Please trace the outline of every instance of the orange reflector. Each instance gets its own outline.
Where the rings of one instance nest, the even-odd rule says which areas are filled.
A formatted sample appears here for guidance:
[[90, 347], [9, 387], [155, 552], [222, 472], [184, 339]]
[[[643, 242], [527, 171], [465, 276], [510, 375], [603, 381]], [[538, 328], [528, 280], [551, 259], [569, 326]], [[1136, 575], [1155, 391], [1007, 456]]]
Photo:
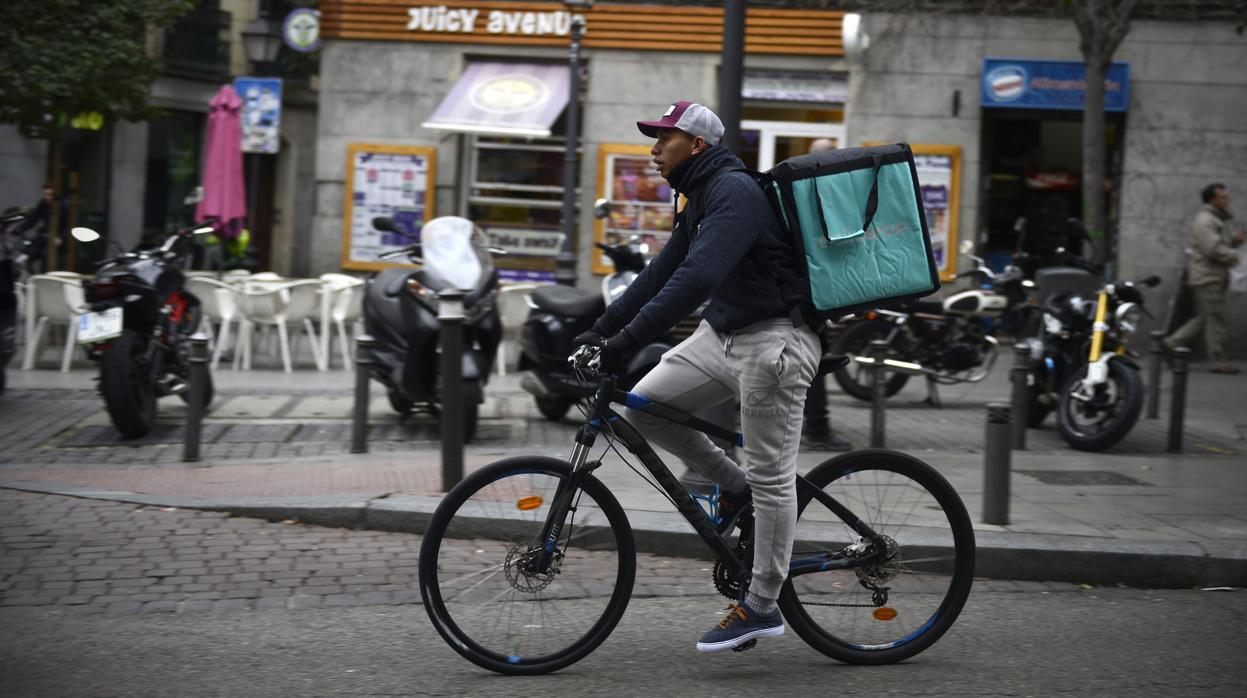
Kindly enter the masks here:
[[866, 320], [875, 320], [877, 317], [877, 313], [874, 311], [868, 311], [864, 316]]
[[539, 496], [528, 496], [519, 499], [516, 504], [517, 508], [525, 511], [539, 508], [543, 503], [543, 498]]
[[873, 615], [875, 619], [882, 621], [888, 621], [892, 620], [897, 616], [897, 612], [894, 608], [886, 607], [881, 607], [874, 610]]

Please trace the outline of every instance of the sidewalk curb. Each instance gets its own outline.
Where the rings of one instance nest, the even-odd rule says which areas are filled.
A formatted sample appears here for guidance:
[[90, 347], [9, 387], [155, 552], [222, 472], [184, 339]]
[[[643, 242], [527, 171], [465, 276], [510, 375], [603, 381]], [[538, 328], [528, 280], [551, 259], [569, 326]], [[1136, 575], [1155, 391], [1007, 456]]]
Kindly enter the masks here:
[[[1143, 588], [1184, 588], [1208, 586], [1247, 587], [1247, 541], [1207, 547], [1190, 541], [1136, 541], [1084, 536], [976, 531], [976, 576], [1001, 579], [1070, 582], [1102, 585], [1119, 584]], [[422, 534], [441, 497], [362, 493], [317, 496], [236, 498], [216, 500], [148, 494], [28, 481], [0, 480], [0, 488], [30, 492], [165, 507], [225, 512], [233, 515], [277, 521], [293, 520], [312, 525]], [[638, 552], [712, 560], [701, 540], [679, 515], [640, 511], [627, 512]]]

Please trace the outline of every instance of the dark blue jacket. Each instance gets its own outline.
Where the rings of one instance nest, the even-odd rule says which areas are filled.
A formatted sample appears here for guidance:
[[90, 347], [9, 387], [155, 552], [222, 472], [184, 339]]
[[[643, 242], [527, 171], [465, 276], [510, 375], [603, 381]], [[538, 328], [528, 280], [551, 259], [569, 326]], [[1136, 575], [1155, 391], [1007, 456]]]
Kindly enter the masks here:
[[718, 144], [696, 156], [678, 188], [689, 199], [684, 210], [676, 216], [670, 241], [596, 323], [599, 330], [608, 337], [624, 329], [641, 345], [686, 318], [709, 298], [703, 317], [719, 334], [731, 332], [762, 320], [789, 316], [775, 276], [778, 267], [774, 261], [787, 257], [775, 216], [759, 184], [748, 173], [727, 171], [744, 163]]

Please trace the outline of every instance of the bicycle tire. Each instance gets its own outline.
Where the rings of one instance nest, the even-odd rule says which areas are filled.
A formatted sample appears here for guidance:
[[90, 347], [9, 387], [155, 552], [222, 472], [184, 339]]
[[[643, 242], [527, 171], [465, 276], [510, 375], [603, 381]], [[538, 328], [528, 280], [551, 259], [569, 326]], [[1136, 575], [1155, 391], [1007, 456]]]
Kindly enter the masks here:
[[[787, 579], [778, 602], [788, 623], [811, 647], [837, 660], [853, 664], [888, 664], [905, 660], [927, 649], [952, 626], [966, 601], [973, 583], [975, 542], [971, 521], [962, 501], [950, 484], [934, 468], [906, 454], [884, 450], [864, 450], [842, 454], [819, 465], [805, 477], [811, 484], [827, 492], [871, 526], [874, 531], [896, 541], [887, 561], [871, 567], [813, 573]], [[799, 491], [798, 525], [793, 557], [794, 561], [815, 550], [839, 550], [859, 537], [808, 491]], [[888, 588], [886, 604], [879, 606], [864, 581]], [[887, 506], [895, 505], [901, 517], [897, 521], [888, 517]]]
[[[601, 481], [590, 475], [585, 478], [569, 524], [564, 525], [556, 549], [564, 551], [556, 571], [543, 576], [526, 574], [519, 565], [525, 550], [531, 550], [549, 511], [557, 485], [571, 474], [571, 465], [562, 460], [528, 456], [504, 459], [476, 471], [453, 488], [437, 507], [424, 535], [419, 560], [420, 588], [426, 611], [442, 638], [459, 654], [479, 666], [503, 674], [544, 674], [564, 668], [587, 656], [609, 636], [627, 607], [635, 577], [636, 559], [632, 529], [620, 504]], [[559, 623], [576, 626], [569, 630], [555, 626]]]

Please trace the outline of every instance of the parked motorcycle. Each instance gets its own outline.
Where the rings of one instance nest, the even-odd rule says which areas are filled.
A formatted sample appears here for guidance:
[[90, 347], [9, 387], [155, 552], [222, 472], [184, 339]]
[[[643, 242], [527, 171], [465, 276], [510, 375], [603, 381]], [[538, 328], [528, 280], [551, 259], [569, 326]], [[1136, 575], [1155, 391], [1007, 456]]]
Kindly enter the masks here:
[[[919, 301], [902, 310], [877, 310], [866, 313], [862, 321], [849, 324], [833, 343], [831, 354], [876, 358], [870, 344], [880, 338], [888, 344], [882, 359], [896, 359], [919, 365], [927, 375], [942, 384], [981, 381], [989, 374], [997, 356], [998, 340], [992, 335], [998, 325], [1015, 330], [1025, 325], [1031, 281], [1025, 279], [1022, 269], [1027, 260], [1025, 253], [1017, 252], [1008, 266], [999, 274], [988, 268], [984, 260], [972, 254], [973, 245], [965, 245], [961, 252], [976, 261], [977, 267], [956, 277], [975, 279], [976, 287], [951, 294], [942, 301]], [[870, 377], [861, 364], [854, 362], [835, 372], [834, 377], [844, 392], [865, 402], [871, 399]], [[899, 392], [909, 379], [910, 374], [893, 372], [885, 380], [886, 396]]]
[[[382, 270], [368, 280], [363, 301], [363, 312], [366, 330], [377, 342], [373, 352], [373, 377], [386, 386], [391, 407], [402, 415], [419, 408], [439, 417], [441, 400], [438, 293], [452, 289], [463, 290], [464, 327], [462, 369], [465, 440], [471, 440], [476, 430], [479, 408], [501, 338], [502, 328], [496, 302], [498, 279], [490, 254], [504, 251], [486, 247], [484, 231], [465, 218], [451, 216], [436, 218], [423, 226], [419, 241], [381, 256], [385, 258], [406, 257], [421, 269], [397, 268]], [[408, 237], [392, 220], [381, 217], [372, 220], [374, 229]]]
[[[202, 321], [200, 301], [184, 288], [185, 277], [182, 270], [191, 253], [195, 236], [213, 233], [213, 225], [174, 232], [158, 248], [122, 253], [100, 263], [94, 278], [82, 284], [89, 312], [79, 317], [78, 342], [84, 345], [90, 358], [100, 365], [99, 387], [112, 422], [125, 438], [138, 438], [148, 433], [155, 422], [158, 397], [177, 393], [186, 402], [190, 397], [190, 338]], [[74, 228], [71, 232], [78, 242], [91, 243], [101, 239], [97, 232], [87, 228]], [[212, 402], [213, 388], [210, 372], [204, 393], [204, 407]]]
[[[1072, 291], [1049, 295], [1043, 304], [1042, 358], [1036, 367], [1030, 407], [1029, 424], [1037, 427], [1049, 411], [1056, 408], [1059, 431], [1067, 443], [1078, 450], [1099, 451], [1114, 445], [1128, 434], [1137, 420], [1143, 404], [1143, 386], [1140, 367], [1126, 345], [1145, 315], [1140, 285], [1152, 287], [1160, 283], [1160, 277], [1151, 276], [1136, 282], [1099, 283], [1091, 293]], [[1042, 270], [1035, 281], [1039, 287], [1050, 289], [1055, 281], [1065, 285], [1077, 283], [1077, 270]]]
[[[558, 421], [578, 401], [591, 395], [596, 388], [596, 384], [584, 384], [571, 371], [567, 360], [573, 350], [572, 343], [575, 337], [591, 328], [595, 320], [604, 313], [606, 306], [618, 298], [644, 268], [646, 261], [640, 245], [635, 241], [616, 244], [596, 243], [614, 265], [616, 271], [603, 278], [599, 293], [558, 285], [542, 286], [527, 297], [531, 311], [520, 332], [521, 353], [517, 369], [529, 372], [522, 381], [521, 386], [534, 396], [539, 411], [548, 419]], [[671, 336], [664, 334], [643, 347], [632, 359], [618, 382], [620, 389], [628, 390], [655, 365], [672, 345]], [[607, 201], [599, 200], [595, 206], [595, 216], [601, 218], [608, 214]]]
[[4, 232], [9, 226], [14, 225], [25, 218], [25, 214], [19, 212], [0, 216], [0, 393], [4, 392], [7, 382], [6, 370], [8, 364], [16, 353], [17, 328], [19, 311], [17, 289], [23, 278], [29, 243], [19, 236], [8, 234]]

